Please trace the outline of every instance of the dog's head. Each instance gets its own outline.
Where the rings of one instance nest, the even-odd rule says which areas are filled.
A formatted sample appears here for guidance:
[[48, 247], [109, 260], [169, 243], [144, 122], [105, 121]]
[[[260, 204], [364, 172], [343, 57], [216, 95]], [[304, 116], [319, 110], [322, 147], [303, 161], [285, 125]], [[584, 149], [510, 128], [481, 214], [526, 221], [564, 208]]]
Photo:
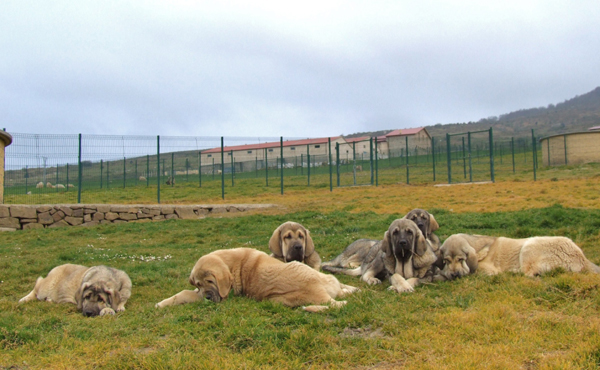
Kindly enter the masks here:
[[478, 260], [476, 250], [467, 243], [468, 242], [459, 236], [454, 235], [446, 240], [440, 249], [441, 256], [444, 265], [441, 273], [446, 279], [451, 280], [473, 273], [477, 270], [478, 264]]
[[279, 226], [274, 232], [269, 242], [269, 248], [274, 255], [285, 262], [298, 261], [303, 263], [306, 257], [312, 255], [314, 252], [314, 245], [309, 232], [305, 227], [298, 223], [288, 221]]
[[233, 278], [229, 268], [221, 258], [213, 254], [209, 254], [200, 258], [195, 265], [191, 273], [189, 280], [190, 284], [198, 288], [198, 294], [205, 298], [217, 303], [225, 300], [228, 296], [233, 284]]
[[399, 261], [406, 261], [414, 254], [421, 256], [423, 256], [427, 250], [428, 246], [426, 239], [421, 231], [413, 221], [404, 218], [402, 219], [398, 219], [392, 222], [388, 230], [385, 232], [381, 247], [387, 258], [392, 256]]
[[437, 230], [439, 226], [433, 215], [422, 209], [413, 209], [403, 217], [406, 219], [413, 221], [418, 227], [426, 238], [430, 238], [431, 233]]
[[99, 315], [104, 308], [109, 308], [116, 309], [120, 301], [119, 291], [115, 289], [107, 283], [103, 282], [84, 282], [80, 287], [76, 295], [77, 306], [79, 310], [81, 310], [84, 316], [90, 317]]

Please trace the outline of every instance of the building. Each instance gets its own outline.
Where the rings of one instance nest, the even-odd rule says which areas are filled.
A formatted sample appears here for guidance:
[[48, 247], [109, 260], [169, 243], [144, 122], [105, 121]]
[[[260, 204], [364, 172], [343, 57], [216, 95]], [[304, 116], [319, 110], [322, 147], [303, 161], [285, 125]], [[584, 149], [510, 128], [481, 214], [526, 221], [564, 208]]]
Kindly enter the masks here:
[[[340, 144], [340, 152], [344, 152], [351, 149], [342, 136], [328, 138], [320, 138], [297, 140], [285, 140], [282, 145], [279, 141], [273, 142], [231, 146], [227, 146], [223, 148], [224, 161], [226, 165], [232, 162], [232, 156], [235, 163], [246, 162], [263, 162], [267, 159], [269, 166], [281, 157], [281, 148], [283, 145], [283, 152], [284, 162], [289, 163], [298, 163], [305, 162], [308, 154], [311, 156], [311, 164], [324, 162], [328, 162], [329, 150], [329, 139], [331, 139], [331, 145], [332, 159], [335, 159], [335, 152], [336, 144]], [[221, 147], [201, 151], [201, 161], [203, 165], [216, 164], [221, 164]], [[257, 167], [263, 168], [262, 164]]]

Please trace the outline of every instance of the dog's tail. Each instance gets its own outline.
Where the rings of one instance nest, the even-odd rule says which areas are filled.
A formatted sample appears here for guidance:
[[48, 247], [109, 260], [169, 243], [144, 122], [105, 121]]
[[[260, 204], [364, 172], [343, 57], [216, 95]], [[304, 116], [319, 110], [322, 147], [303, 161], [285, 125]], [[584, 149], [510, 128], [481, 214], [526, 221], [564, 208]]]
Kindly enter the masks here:
[[594, 273], [600, 274], [600, 267], [590, 261], [586, 259], [586, 267], [587, 271]]
[[338, 273], [353, 276], [361, 276], [362, 274], [361, 267], [358, 267], [353, 269], [349, 269], [340, 267], [324, 265], [326, 266], [321, 266], [322, 270], [330, 272], [336, 274]]

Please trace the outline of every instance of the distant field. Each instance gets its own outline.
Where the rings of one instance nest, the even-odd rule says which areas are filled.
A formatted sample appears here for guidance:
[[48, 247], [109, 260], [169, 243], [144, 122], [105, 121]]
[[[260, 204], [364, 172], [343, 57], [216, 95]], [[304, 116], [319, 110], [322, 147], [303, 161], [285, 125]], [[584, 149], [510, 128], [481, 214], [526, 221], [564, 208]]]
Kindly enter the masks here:
[[[233, 296], [220, 304], [205, 302], [156, 310], [153, 304], [189, 286], [186, 278], [198, 257], [219, 248], [252, 247], [265, 251], [273, 230], [284, 221], [295, 220], [309, 228], [323, 260], [331, 259], [356, 238], [381, 238], [392, 220], [419, 206], [433, 213], [441, 226], [437, 233], [442, 239], [459, 232], [520, 237], [539, 235], [566, 235], [575, 241], [592, 261], [600, 265], [600, 176], [565, 176], [549, 170], [536, 182], [513, 178], [490, 184], [443, 187], [391, 184], [380, 186], [338, 188], [329, 193], [328, 185], [308, 188], [298, 185], [281, 196], [275, 186], [268, 192], [253, 192], [231, 187], [225, 202], [248, 203], [277, 203], [282, 207], [267, 213], [234, 217], [61, 229], [35, 230], [3, 233], [0, 248], [0, 368], [22, 369], [95, 368], [191, 368], [347, 368], [388, 369], [400, 367], [411, 369], [513, 368], [536, 369], [559, 368], [595, 368], [600, 366], [600, 275], [576, 274], [554, 271], [534, 280], [515, 273], [490, 277], [475, 275], [457, 281], [419, 286], [414, 293], [399, 295], [386, 290], [389, 283], [371, 287], [352, 277], [340, 276], [342, 282], [360, 287], [363, 291], [347, 298], [348, 306], [317, 315], [275, 304]], [[31, 290], [37, 277], [62, 263], [105, 264], [126, 270], [133, 281], [133, 294], [125, 312], [114, 317], [84, 318], [73, 306], [34, 302], [20, 306], [16, 301]], [[192, 187], [181, 186], [178, 202], [222, 202], [219, 194], [194, 197]], [[583, 173], [590, 170], [584, 166], [569, 171]]]

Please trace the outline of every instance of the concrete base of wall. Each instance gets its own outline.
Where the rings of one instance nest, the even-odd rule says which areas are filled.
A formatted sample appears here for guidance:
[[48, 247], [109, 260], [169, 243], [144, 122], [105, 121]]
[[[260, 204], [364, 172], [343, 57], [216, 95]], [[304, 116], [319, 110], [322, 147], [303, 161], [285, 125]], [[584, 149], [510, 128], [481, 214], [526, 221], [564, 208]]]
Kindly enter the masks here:
[[277, 206], [272, 204], [191, 205], [120, 205], [98, 204], [60, 204], [58, 205], [0, 205], [0, 231], [10, 231], [59, 227], [82, 226], [92, 226], [110, 223], [145, 222], [161, 221], [171, 219], [200, 219], [208, 216], [229, 214], [233, 213], [272, 208]]

